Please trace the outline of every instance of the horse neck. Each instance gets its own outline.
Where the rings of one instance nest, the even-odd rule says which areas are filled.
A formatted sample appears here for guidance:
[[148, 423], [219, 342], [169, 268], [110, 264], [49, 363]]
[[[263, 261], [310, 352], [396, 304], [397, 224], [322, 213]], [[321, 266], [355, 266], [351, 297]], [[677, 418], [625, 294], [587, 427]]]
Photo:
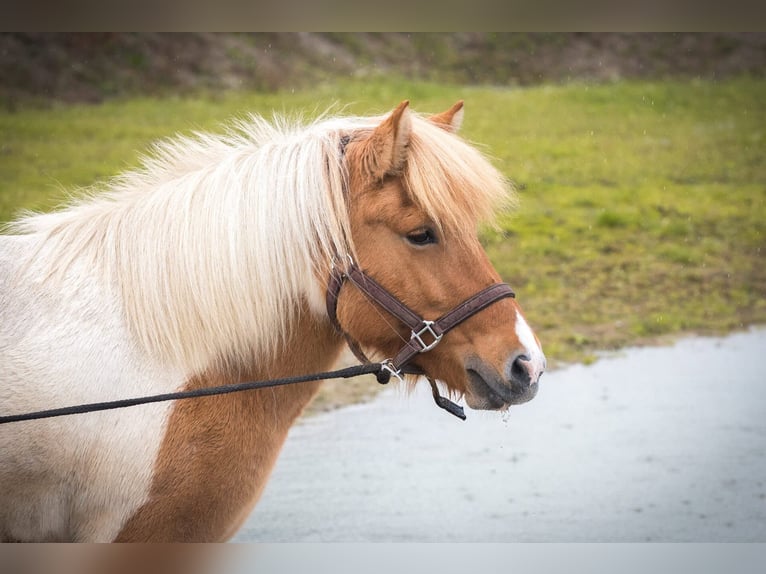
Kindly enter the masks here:
[[[214, 369], [190, 379], [187, 383], [187, 388], [198, 388], [220, 384], [233, 383], [249, 380], [264, 380], [295, 376], [328, 370], [337, 360], [343, 347], [343, 340], [328, 320], [316, 316], [304, 307], [303, 311], [295, 321], [279, 352], [267, 359], [254, 358], [245, 364]], [[273, 388], [298, 405], [302, 402], [301, 408], [311, 399], [318, 388], [320, 384], [302, 383]], [[243, 398], [256, 395], [251, 393], [236, 393]]]

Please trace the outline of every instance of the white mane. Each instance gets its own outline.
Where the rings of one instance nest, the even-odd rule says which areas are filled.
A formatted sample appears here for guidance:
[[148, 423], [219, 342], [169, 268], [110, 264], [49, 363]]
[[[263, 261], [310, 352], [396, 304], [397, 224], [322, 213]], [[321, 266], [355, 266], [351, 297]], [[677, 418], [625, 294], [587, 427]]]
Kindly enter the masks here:
[[[84, 261], [122, 299], [128, 326], [141, 345], [160, 360], [168, 361], [189, 373], [199, 373], [220, 360], [232, 364], [278, 353], [297, 314], [321, 297], [316, 274], [338, 253], [354, 253], [344, 191], [347, 174], [340, 149], [343, 136], [356, 130], [371, 130], [381, 118], [332, 118], [301, 126], [278, 117], [272, 124], [255, 115], [222, 136], [199, 134], [158, 144], [141, 169], [116, 178], [103, 189], [54, 213], [24, 216], [10, 226], [11, 232], [36, 236], [39, 248], [31, 265], [63, 280], [73, 261]], [[447, 219], [455, 219], [455, 196], [460, 185], [466, 193], [465, 216], [472, 218], [509, 191], [504, 180], [474, 148], [420, 118], [416, 118], [411, 154], [428, 154], [432, 147], [441, 155], [438, 160], [427, 158], [435, 167], [458, 165], [462, 174], [444, 181], [443, 191], [429, 189], [424, 197], [428, 213], [441, 206]], [[407, 176], [418, 190], [432, 174], [412, 168]], [[476, 190], [466, 189], [474, 177]]]

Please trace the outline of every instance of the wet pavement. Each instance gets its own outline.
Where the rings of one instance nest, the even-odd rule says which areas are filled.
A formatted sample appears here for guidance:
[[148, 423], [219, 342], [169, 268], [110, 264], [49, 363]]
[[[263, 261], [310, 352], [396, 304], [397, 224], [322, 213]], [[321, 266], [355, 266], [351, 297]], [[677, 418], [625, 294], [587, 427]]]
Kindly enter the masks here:
[[590, 366], [577, 365], [545, 374], [535, 400], [512, 408], [506, 415], [468, 410], [465, 423], [435, 407], [425, 382], [409, 397], [402, 389], [387, 389], [373, 401], [306, 419], [293, 427], [262, 499], [234, 541], [442, 541], [553, 542], [576, 541], [766, 541], [766, 329], [760, 328], [722, 338], [690, 338], [668, 347], [633, 349], [602, 359]]

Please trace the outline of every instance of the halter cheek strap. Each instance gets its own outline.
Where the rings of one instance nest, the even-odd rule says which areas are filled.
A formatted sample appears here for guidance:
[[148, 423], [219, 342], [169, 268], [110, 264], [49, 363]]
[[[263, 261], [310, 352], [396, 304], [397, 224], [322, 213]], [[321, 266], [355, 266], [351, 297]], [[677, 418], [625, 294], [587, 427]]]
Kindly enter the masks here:
[[[402, 374], [424, 374], [422, 371], [407, 364], [418, 354], [430, 351], [438, 344], [446, 333], [472, 316], [501, 299], [508, 297], [513, 298], [515, 294], [508, 284], [502, 283], [493, 284], [470, 297], [434, 321], [424, 319], [399, 300], [371, 277], [365, 273], [352, 261], [345, 271], [334, 266], [330, 278], [326, 295], [326, 305], [328, 316], [338, 331], [343, 334], [351, 350], [362, 363], [370, 362], [357, 342], [342, 330], [337, 318], [337, 303], [341, 288], [347, 279], [376, 303], [407, 326], [411, 331], [410, 339], [393, 358], [382, 362], [384, 368], [392, 375], [402, 380]], [[436, 404], [460, 418], [465, 418], [462, 408], [445, 398], [440, 396], [434, 380], [427, 376], [431, 384]]]

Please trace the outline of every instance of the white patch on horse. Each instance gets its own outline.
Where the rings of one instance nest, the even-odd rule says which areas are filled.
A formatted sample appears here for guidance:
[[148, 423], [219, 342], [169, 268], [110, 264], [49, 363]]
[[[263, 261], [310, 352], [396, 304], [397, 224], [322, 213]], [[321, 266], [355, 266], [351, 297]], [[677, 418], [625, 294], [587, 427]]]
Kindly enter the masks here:
[[515, 326], [515, 330], [517, 337], [524, 348], [527, 355], [530, 358], [529, 363], [532, 368], [531, 373], [532, 379], [536, 381], [546, 368], [546, 360], [543, 352], [532, 330], [521, 313], [517, 309], [517, 314]]
[[[156, 458], [172, 403], [160, 404], [4, 425], [0, 430], [0, 540], [77, 541], [111, 541], [125, 522], [147, 499]], [[0, 363], [2, 367], [0, 397], [4, 415], [172, 391], [182, 387], [183, 375], [149, 362], [130, 338], [114, 294], [84, 273], [83, 262], [73, 264], [70, 277], [82, 278], [51, 287], [27, 271], [26, 277], [34, 280], [19, 284], [15, 281], [21, 252], [29, 252], [30, 237], [0, 237]]]

